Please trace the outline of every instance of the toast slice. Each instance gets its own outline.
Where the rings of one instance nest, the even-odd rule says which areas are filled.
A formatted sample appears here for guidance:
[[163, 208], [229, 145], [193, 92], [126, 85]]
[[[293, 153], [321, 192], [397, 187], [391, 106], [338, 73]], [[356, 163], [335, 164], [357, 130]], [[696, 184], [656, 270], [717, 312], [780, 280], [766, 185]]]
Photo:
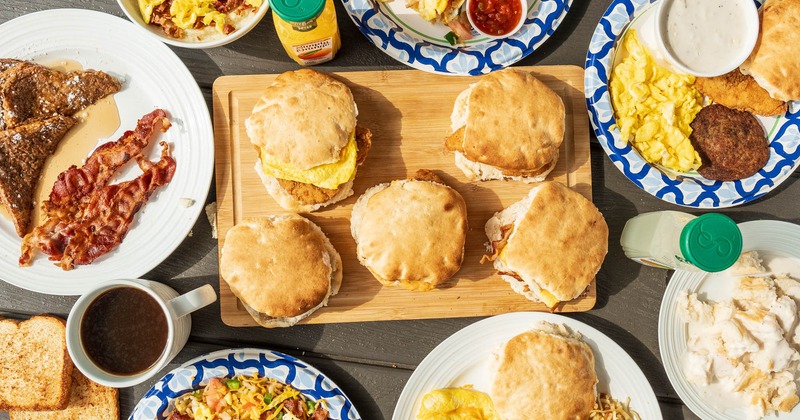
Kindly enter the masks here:
[[0, 410], [52, 410], [65, 408], [68, 404], [72, 377], [73, 365], [66, 346], [66, 322], [58, 317], [47, 315], [39, 315], [22, 322], [6, 319], [0, 320], [0, 386]]
[[118, 390], [95, 383], [84, 376], [78, 369], [74, 369], [72, 375], [72, 383], [68, 406], [62, 410], [38, 411], [10, 411], [10, 420], [115, 420], [120, 418], [118, 395]]
[[36, 186], [47, 158], [54, 153], [58, 144], [71, 127], [76, 123], [70, 117], [57, 116], [42, 120], [38, 120], [11, 130], [0, 131], [0, 203], [7, 209], [13, 220], [18, 236], [23, 237], [28, 230], [31, 222], [31, 216], [34, 204], [34, 195]]
[[0, 122], [0, 129], [14, 128], [34, 119], [40, 119], [58, 115], [72, 115], [110, 94], [118, 92], [122, 86], [115, 78], [103, 72], [92, 70], [64, 73], [26, 62], [15, 65], [3, 73], [3, 80], [0, 86], [0, 107], [3, 111], [3, 118]]

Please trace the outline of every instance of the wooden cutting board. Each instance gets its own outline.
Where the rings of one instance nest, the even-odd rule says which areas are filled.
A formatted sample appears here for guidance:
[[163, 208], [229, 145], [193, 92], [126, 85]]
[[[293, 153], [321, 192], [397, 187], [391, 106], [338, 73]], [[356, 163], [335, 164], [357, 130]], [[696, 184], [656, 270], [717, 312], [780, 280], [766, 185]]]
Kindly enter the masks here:
[[[322, 228], [342, 257], [344, 278], [340, 293], [330, 298], [328, 306], [317, 311], [302, 323], [326, 323], [385, 320], [485, 316], [517, 311], [547, 311], [545, 304], [530, 301], [515, 293], [488, 264], [479, 264], [485, 249], [484, 223], [495, 213], [524, 197], [532, 186], [527, 183], [499, 181], [469, 182], [455, 165], [453, 153], [444, 150], [444, 139], [450, 132], [450, 115], [456, 95], [479, 78], [436, 75], [414, 70], [336, 73], [332, 75], [350, 87], [359, 110], [358, 124], [369, 128], [373, 134], [373, 144], [366, 161], [358, 170], [354, 185], [354, 195], [321, 211], [304, 215]], [[420, 168], [431, 169], [462, 194], [468, 206], [469, 230], [462, 269], [445, 284], [430, 292], [417, 292], [382, 286], [357, 260], [355, 243], [350, 233], [349, 221], [353, 204], [366, 189], [377, 184], [410, 177]], [[243, 218], [275, 214], [284, 212], [267, 193], [254, 170], [257, 155], [246, 134], [244, 123], [263, 90], [277, 75], [220, 76], [213, 86], [219, 250], [223, 248], [226, 232]], [[583, 94], [584, 69], [575, 66], [518, 67], [530, 71], [562, 97], [565, 104], [567, 130], [557, 166], [547, 179], [565, 183], [591, 200], [591, 176], [588, 115]], [[256, 326], [224, 280], [220, 279], [221, 318], [229, 326]], [[594, 281], [581, 297], [559, 306], [558, 312], [588, 311], [595, 305], [596, 289]]]

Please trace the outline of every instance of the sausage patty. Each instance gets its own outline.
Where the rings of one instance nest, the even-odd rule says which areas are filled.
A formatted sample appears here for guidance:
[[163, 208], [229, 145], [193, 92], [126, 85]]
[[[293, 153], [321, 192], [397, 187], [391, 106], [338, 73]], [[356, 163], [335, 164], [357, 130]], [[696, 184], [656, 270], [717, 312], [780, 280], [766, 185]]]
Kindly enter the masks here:
[[731, 181], [746, 178], [756, 173], [767, 163], [769, 156], [769, 146], [765, 131], [756, 118], [750, 113], [731, 109], [719, 104], [713, 104], [702, 109], [691, 124], [692, 132], [690, 139], [693, 145], [700, 155], [702, 163], [698, 171], [705, 178], [722, 181]]

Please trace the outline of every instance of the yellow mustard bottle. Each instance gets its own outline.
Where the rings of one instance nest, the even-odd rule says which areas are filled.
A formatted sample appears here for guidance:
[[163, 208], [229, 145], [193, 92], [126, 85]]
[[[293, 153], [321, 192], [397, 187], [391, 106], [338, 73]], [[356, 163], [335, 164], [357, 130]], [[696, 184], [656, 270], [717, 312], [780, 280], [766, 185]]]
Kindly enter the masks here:
[[287, 54], [300, 65], [313, 65], [322, 63], [332, 60], [341, 46], [341, 42], [333, 0], [270, 0], [274, 24], [276, 31]]

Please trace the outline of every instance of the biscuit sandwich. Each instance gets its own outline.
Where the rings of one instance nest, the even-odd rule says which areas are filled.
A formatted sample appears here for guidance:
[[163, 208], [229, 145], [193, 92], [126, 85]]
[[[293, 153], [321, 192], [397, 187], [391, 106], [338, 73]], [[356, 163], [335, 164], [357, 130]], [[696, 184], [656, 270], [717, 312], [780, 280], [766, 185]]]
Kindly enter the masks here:
[[382, 284], [389, 286], [398, 285], [406, 289], [424, 291], [431, 290], [454, 275], [460, 268], [463, 260], [466, 235], [468, 228], [466, 204], [461, 195], [455, 190], [447, 186], [432, 172], [422, 170], [417, 172], [414, 179], [400, 180], [377, 185], [367, 190], [357, 201], [353, 208], [351, 220], [351, 232], [356, 242], [358, 259]]
[[220, 254], [220, 275], [253, 318], [261, 325], [268, 328], [292, 326], [327, 304], [329, 297], [338, 293], [342, 280], [342, 262], [340, 256], [318, 226], [304, 217], [294, 214], [280, 215], [245, 219], [228, 231]]
[[485, 256], [481, 262], [492, 261], [495, 268], [504, 280], [508, 282], [514, 291], [533, 301], [541, 301], [553, 312], [559, 303], [571, 300], [581, 295], [594, 278], [600, 268], [608, 250], [608, 227], [602, 215], [592, 202], [580, 194], [557, 182], [548, 181], [533, 187], [525, 198], [494, 215], [485, 225], [485, 231], [489, 241], [488, 246], [490, 254]]
[[767, 0], [760, 9], [760, 33], [754, 49], [749, 57], [740, 67], [742, 73], [751, 75], [761, 87], [767, 90], [772, 98], [782, 101], [795, 101], [800, 100], [800, 56], [796, 51], [796, 47], [800, 41], [800, 34], [797, 30], [800, 23], [800, 0]]
[[513, 179], [528, 182], [542, 182], [556, 165], [565, 132], [565, 109], [562, 99], [543, 83], [527, 72], [505, 69], [485, 76], [465, 90], [457, 97], [451, 117], [452, 134], [446, 139], [445, 148], [455, 152], [455, 162], [469, 180]]
[[588, 419], [595, 401], [597, 378], [593, 351], [583, 340], [579, 333], [569, 331], [565, 326], [541, 321], [530, 330], [513, 337], [496, 352], [496, 358], [492, 363], [495, 369], [491, 390], [491, 397], [501, 418], [513, 420]]
[[245, 122], [246, 131], [251, 142], [256, 148], [259, 157], [255, 169], [269, 193], [282, 208], [295, 212], [311, 212], [344, 199], [353, 194], [352, 186], [357, 168], [365, 159], [371, 145], [371, 133], [368, 129], [356, 126], [357, 108], [350, 89], [344, 84], [329, 76], [312, 70], [303, 69], [296, 71], [283, 73], [268, 87]]

